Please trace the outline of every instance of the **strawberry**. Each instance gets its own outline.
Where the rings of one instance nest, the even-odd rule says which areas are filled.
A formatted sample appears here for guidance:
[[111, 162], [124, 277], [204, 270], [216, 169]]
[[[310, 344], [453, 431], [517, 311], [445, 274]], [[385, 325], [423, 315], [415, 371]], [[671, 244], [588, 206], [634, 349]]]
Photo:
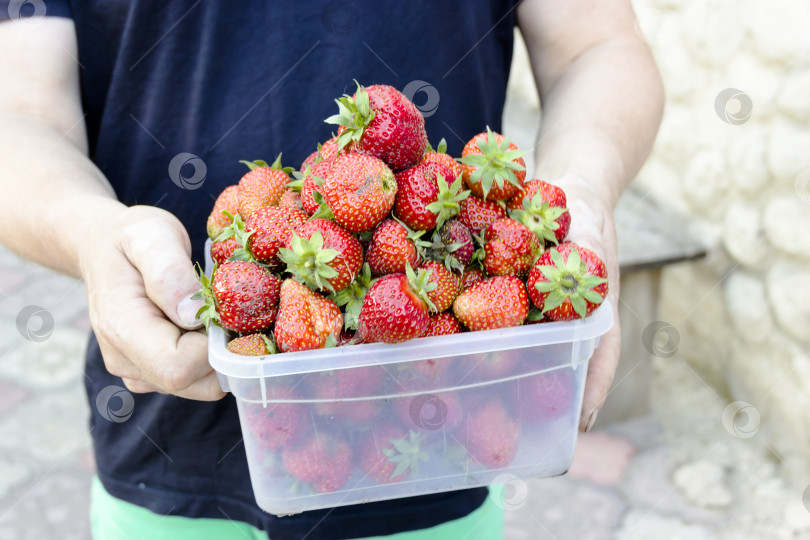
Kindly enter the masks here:
[[245, 230], [250, 237], [248, 244], [249, 250], [256, 260], [266, 264], [275, 270], [283, 267], [278, 257], [278, 252], [291, 237], [294, 228], [306, 222], [308, 217], [303, 211], [290, 208], [282, 208], [273, 206], [260, 208], [251, 214], [245, 224]]
[[323, 183], [321, 190], [325, 202], [333, 214], [335, 220], [349, 232], [356, 233], [372, 229], [392, 210], [397, 188], [393, 172], [379, 159], [369, 156], [353, 154], [346, 154], [337, 158]]
[[410, 476], [418, 476], [419, 461], [427, 460], [427, 453], [420, 449], [420, 435], [414, 431], [409, 432], [400, 426], [393, 424], [377, 424], [361, 438], [358, 445], [357, 456], [358, 468], [370, 477], [378, 482], [385, 483], [402, 481]]
[[[457, 214], [460, 202], [469, 196], [469, 191], [462, 191], [462, 182], [460, 178], [448, 185], [444, 173], [434, 171], [441, 166], [434, 166], [421, 164], [396, 173], [397, 193], [393, 210], [394, 216], [413, 229], [425, 231], [441, 226], [444, 222]], [[451, 175], [450, 170], [444, 172]]]
[[558, 244], [564, 240], [570, 229], [571, 220], [570, 213], [566, 207], [567, 203], [565, 193], [560, 187], [535, 179], [525, 184], [523, 188], [507, 202], [507, 208], [511, 217], [525, 225], [543, 241], [547, 244], [549, 243]]
[[360, 271], [363, 261], [363, 251], [359, 241], [334, 221], [316, 218], [296, 227], [291, 235], [278, 253], [279, 259], [286, 264], [287, 270], [297, 280], [314, 290], [335, 292], [344, 288], [352, 282]]
[[242, 161], [250, 170], [239, 181], [237, 194], [238, 202], [238, 212], [243, 220], [247, 220], [252, 213], [259, 208], [277, 205], [287, 184], [291, 179], [288, 174], [293, 169], [281, 167], [281, 153], [271, 166], [261, 160], [252, 162]]
[[457, 334], [462, 332], [462, 328], [458, 320], [451, 311], [446, 311], [432, 315], [431, 315], [428, 327], [421, 337]]
[[282, 352], [318, 349], [336, 345], [342, 326], [342, 317], [339, 309], [333, 301], [318, 294], [293, 279], [286, 279], [281, 286], [278, 311], [274, 332], [275, 342]]
[[447, 391], [434, 394], [426, 393], [393, 399], [394, 411], [402, 423], [412, 429], [423, 429], [429, 431], [435, 431], [442, 429], [446, 432], [453, 432], [464, 422], [464, 407], [457, 391]]
[[299, 210], [304, 210], [301, 202], [301, 193], [291, 188], [286, 188], [282, 194], [278, 202], [278, 206], [284, 208], [291, 208]]
[[421, 258], [421, 251], [428, 243], [420, 239], [424, 231], [415, 232], [411, 230], [404, 224], [393, 219], [385, 219], [374, 230], [366, 254], [366, 260], [374, 277], [394, 273], [405, 273], [405, 265], [417, 266]]
[[428, 282], [435, 283], [436, 287], [428, 293], [428, 296], [435, 306], [435, 312], [440, 313], [451, 307], [453, 302], [458, 295], [462, 292], [459, 280], [455, 274], [449, 270], [442, 264], [436, 261], [425, 261], [419, 268], [426, 270], [432, 270]]
[[426, 164], [430, 167], [435, 169], [436, 173], [441, 173], [448, 182], [453, 181], [463, 174], [463, 169], [461, 164], [451, 156], [446, 153], [446, 142], [443, 138], [439, 143], [435, 151], [429, 143], [427, 149], [420, 163]]
[[418, 163], [424, 155], [427, 145], [427, 139], [424, 118], [414, 104], [393, 87], [385, 85], [375, 85], [365, 88], [358, 83], [354, 96], [350, 97], [345, 95], [336, 101], [339, 108], [339, 113], [325, 120], [329, 123], [339, 125], [337, 144], [339, 149], [347, 148], [351, 152], [368, 155], [381, 159], [394, 171], [406, 169]]
[[306, 169], [314, 166], [323, 161], [333, 160], [338, 155], [337, 140], [335, 136], [326, 141], [318, 144], [318, 148], [308, 156], [300, 166], [300, 172], [304, 173]]
[[483, 271], [477, 268], [468, 268], [462, 273], [460, 277], [462, 289], [464, 291], [470, 288], [475, 284], [485, 279]]
[[300, 396], [294, 389], [282, 386], [267, 385], [267, 398], [269, 402], [266, 407], [259, 403], [242, 402], [244, 420], [250, 433], [254, 436], [260, 448], [267, 452], [279, 450], [287, 444], [293, 442], [305, 432], [309, 419], [308, 405], [304, 403], [290, 403], [289, 401], [299, 400]]
[[551, 371], [518, 379], [514, 400], [518, 418], [527, 421], [549, 422], [566, 415], [572, 410], [575, 396], [575, 386], [570, 370], [562, 369], [558, 369]]
[[231, 237], [224, 240], [212, 242], [210, 248], [211, 257], [214, 262], [220, 265], [226, 261], [238, 250], [243, 247], [239, 243], [235, 238]]
[[420, 336], [426, 330], [429, 323], [429, 309], [435, 309], [435, 305], [429, 300], [428, 293], [435, 288], [435, 284], [429, 282], [430, 271], [419, 270], [416, 274], [408, 264], [405, 274], [389, 274], [380, 278], [371, 286], [366, 295], [359, 315], [358, 326], [358, 334], [363, 341], [395, 343], [409, 340]]
[[227, 211], [224, 211], [224, 216], [230, 220], [230, 223], [222, 229], [220, 233], [211, 244], [210, 249], [210, 253], [212, 258], [217, 264], [221, 264], [232, 257], [236, 260], [251, 260], [251, 257], [245, 249], [250, 235], [245, 230], [245, 225], [238, 213], [234, 215]]
[[285, 445], [282, 454], [282, 462], [287, 471], [294, 477], [305, 482], [310, 482], [317, 492], [325, 493], [337, 491], [346, 484], [352, 472], [352, 455], [350, 446], [346, 441], [336, 436], [320, 432], [311, 435], [297, 445]]
[[470, 456], [477, 462], [490, 469], [494, 469], [506, 467], [512, 463], [518, 447], [520, 435], [520, 426], [514, 419], [510, 417], [500, 397], [492, 397], [472, 407], [467, 417], [466, 426], [466, 446]]
[[356, 330], [360, 311], [366, 294], [372, 283], [370, 267], [368, 263], [364, 263], [359, 274], [356, 277], [348, 286], [330, 295], [330, 298], [339, 306], [343, 308], [344, 314], [344, 328], [347, 330]]
[[570, 320], [587, 317], [603, 302], [608, 290], [607, 270], [602, 260], [592, 251], [572, 243], [563, 243], [546, 251], [535, 263], [527, 279], [527, 286], [530, 297], [535, 306], [555, 321]]
[[441, 228], [434, 232], [432, 241], [426, 252], [430, 259], [443, 262], [448, 269], [462, 271], [470, 264], [475, 250], [472, 234], [467, 226], [457, 219], [452, 219], [444, 224]]
[[502, 378], [512, 374], [519, 358], [513, 351], [495, 351], [486, 353], [476, 360], [470, 363], [469, 370], [470, 375], [479, 380], [490, 380]]
[[229, 330], [240, 333], [260, 332], [270, 327], [275, 321], [282, 281], [260, 265], [249, 261], [228, 261], [215, 267], [211, 281], [205, 274], [200, 276], [202, 288], [195, 294], [195, 298], [202, 298], [204, 303], [197, 314], [207, 328], [212, 321]]
[[[225, 188], [216, 199], [213, 209], [207, 220], [206, 229], [209, 237], [213, 240], [222, 233], [223, 229], [229, 225], [232, 221], [232, 216], [238, 212], [238, 186], [232, 185]], [[229, 212], [230, 216], [222, 213], [226, 211]]]
[[332, 417], [339, 420], [346, 420], [361, 424], [365, 423], [373, 419], [382, 411], [382, 400], [370, 400], [348, 401], [349, 399], [373, 396], [379, 389], [385, 379], [385, 372], [378, 366], [362, 367], [310, 373], [306, 378], [306, 382], [309, 387], [310, 393], [315, 399], [322, 400], [314, 404], [313, 408], [316, 413], [322, 416]]
[[542, 245], [539, 239], [525, 226], [509, 218], [504, 218], [496, 221], [486, 229], [484, 236], [484, 250], [483, 269], [489, 276], [508, 275], [513, 275], [523, 278], [527, 276], [535, 259], [542, 251]]
[[522, 324], [528, 314], [529, 304], [526, 289], [522, 281], [515, 276], [497, 276], [486, 279], [475, 284], [456, 298], [453, 305], [453, 312], [462, 324], [472, 331], [518, 326]]
[[277, 351], [274, 343], [264, 334], [259, 333], [255, 334], [250, 334], [235, 338], [228, 343], [226, 349], [232, 353], [247, 356], [262, 356], [276, 353]]
[[[292, 173], [295, 180], [287, 184], [291, 189], [300, 191], [300, 197], [302, 208], [311, 216], [315, 214], [319, 209], [323, 202], [323, 197], [321, 193], [321, 188], [325, 178], [331, 170], [336, 158], [331, 156], [331, 158], [320, 161], [314, 165], [305, 169], [301, 172], [295, 171]], [[319, 217], [332, 217], [327, 214]]]
[[468, 227], [472, 234], [478, 235], [498, 219], [506, 218], [507, 214], [503, 207], [496, 201], [486, 201], [478, 197], [469, 197], [460, 203], [459, 208], [458, 220]]
[[525, 163], [521, 156], [525, 153], [518, 150], [516, 146], [501, 134], [492, 132], [488, 126], [486, 132], [480, 133], [469, 140], [462, 151], [463, 178], [474, 195], [483, 199], [492, 200], [504, 200], [513, 197], [522, 187], [525, 176]]

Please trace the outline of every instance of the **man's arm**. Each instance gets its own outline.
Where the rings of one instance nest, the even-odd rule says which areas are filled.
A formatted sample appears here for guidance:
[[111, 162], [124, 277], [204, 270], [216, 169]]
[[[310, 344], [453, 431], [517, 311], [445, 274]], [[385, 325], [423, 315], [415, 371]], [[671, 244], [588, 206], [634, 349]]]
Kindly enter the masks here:
[[109, 182], [87, 157], [87, 142], [79, 92], [78, 52], [73, 22], [67, 19], [47, 18], [36, 25], [14, 20], [0, 23], [0, 133], [0, 242], [24, 257], [64, 273], [86, 280], [90, 318], [109, 372], [122, 377], [131, 391], [162, 391], [198, 399], [216, 399], [222, 396], [215, 374], [207, 363], [205, 335], [180, 329], [189, 318], [177, 312], [180, 300], [198, 287], [190, 260], [190, 243], [183, 225], [167, 211], [148, 207], [127, 207], [117, 201]]
[[660, 123], [664, 100], [663, 86], [649, 48], [635, 31], [635, 16], [628, 0], [573, 0], [566, 2], [551, 0], [523, 0], [518, 9], [518, 23], [527, 45], [543, 111], [536, 156], [536, 177], [561, 186], [567, 194], [573, 224], [568, 239], [595, 250], [606, 263], [610, 280], [608, 298], [613, 305], [616, 325], [603, 339], [589, 366], [580, 429], [591, 425], [609, 390], [620, 354], [620, 333], [617, 310], [619, 287], [615, 232], [612, 213], [619, 196], [638, 171], [649, 153]]

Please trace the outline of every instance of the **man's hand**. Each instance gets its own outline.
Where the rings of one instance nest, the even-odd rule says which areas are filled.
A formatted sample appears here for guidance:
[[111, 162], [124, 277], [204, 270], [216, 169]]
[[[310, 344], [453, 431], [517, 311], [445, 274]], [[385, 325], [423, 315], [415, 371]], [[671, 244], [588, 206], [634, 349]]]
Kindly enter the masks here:
[[87, 285], [90, 319], [109, 373], [121, 377], [131, 392], [162, 392], [198, 400], [217, 400], [224, 396], [214, 372], [207, 361], [207, 339], [204, 333], [190, 330], [200, 325], [195, 319], [196, 303], [187, 298], [200, 287], [190, 260], [191, 246], [185, 229], [173, 215], [157, 208], [142, 206], [128, 208], [121, 206], [122, 210], [101, 227], [86, 231], [79, 257], [81, 273]]

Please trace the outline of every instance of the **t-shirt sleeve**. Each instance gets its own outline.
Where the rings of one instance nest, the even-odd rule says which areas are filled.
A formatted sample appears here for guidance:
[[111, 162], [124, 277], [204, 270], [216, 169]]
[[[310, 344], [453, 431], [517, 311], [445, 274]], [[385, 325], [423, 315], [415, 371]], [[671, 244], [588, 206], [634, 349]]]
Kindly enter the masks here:
[[41, 17], [50, 16], [72, 18], [72, 14], [69, 0], [0, 0], [0, 22], [12, 19], [21, 19], [33, 17]]

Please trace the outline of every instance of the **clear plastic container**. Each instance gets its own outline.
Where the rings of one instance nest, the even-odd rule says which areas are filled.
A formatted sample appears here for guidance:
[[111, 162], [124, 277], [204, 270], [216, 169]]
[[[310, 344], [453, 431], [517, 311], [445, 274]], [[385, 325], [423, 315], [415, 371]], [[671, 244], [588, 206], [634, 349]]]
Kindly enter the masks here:
[[231, 392], [237, 401], [252, 484], [258, 506], [271, 514], [284, 515], [315, 509], [456, 490], [502, 482], [506, 479], [555, 476], [567, 472], [573, 457], [588, 361], [602, 336], [614, 324], [611, 306], [606, 302], [587, 319], [417, 339], [401, 344], [368, 344], [256, 357], [239, 356], [226, 351], [227, 334], [213, 324], [209, 331], [209, 362], [217, 373], [223, 390]]

